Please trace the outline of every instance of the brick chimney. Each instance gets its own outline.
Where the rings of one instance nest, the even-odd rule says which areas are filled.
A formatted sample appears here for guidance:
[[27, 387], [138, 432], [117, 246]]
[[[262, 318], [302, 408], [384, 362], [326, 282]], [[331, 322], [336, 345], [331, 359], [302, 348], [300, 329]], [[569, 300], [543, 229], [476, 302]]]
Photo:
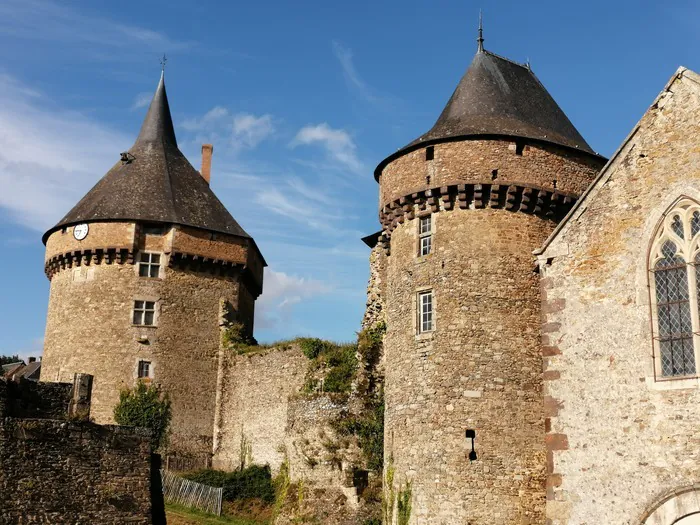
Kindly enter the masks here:
[[201, 168], [200, 172], [202, 176], [209, 185], [211, 176], [211, 165], [213, 150], [213, 144], [202, 144], [202, 157]]

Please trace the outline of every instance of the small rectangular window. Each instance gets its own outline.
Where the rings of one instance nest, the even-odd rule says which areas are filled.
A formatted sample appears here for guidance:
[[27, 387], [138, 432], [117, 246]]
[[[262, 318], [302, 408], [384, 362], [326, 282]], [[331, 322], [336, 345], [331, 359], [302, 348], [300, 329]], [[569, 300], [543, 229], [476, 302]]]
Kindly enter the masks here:
[[163, 225], [153, 224], [143, 224], [141, 230], [143, 234], [152, 235], [163, 235], [165, 232], [165, 228]]
[[138, 366], [138, 378], [150, 378], [151, 363], [148, 361], [139, 361]]
[[433, 330], [433, 301], [432, 290], [418, 293], [418, 323], [419, 333], [429, 332]]
[[152, 326], [155, 324], [155, 301], [138, 301], [134, 301], [133, 318], [133, 325]]
[[426, 161], [432, 161], [434, 158], [434, 146], [430, 146], [426, 147]]
[[431, 253], [432, 247], [432, 217], [429, 215], [419, 219], [419, 256], [425, 256]]
[[139, 276], [143, 277], [154, 278], [159, 277], [160, 265], [160, 254], [152, 253], [147, 253], [141, 252], [139, 260]]

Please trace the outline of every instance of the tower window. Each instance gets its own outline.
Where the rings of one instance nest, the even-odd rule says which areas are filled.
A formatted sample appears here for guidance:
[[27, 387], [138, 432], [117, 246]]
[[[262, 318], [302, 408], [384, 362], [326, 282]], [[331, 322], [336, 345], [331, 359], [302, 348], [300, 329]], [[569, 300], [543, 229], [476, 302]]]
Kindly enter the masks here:
[[141, 252], [139, 260], [139, 276], [142, 277], [155, 278], [159, 277], [160, 265], [160, 254]]
[[524, 148], [525, 146], [524, 142], [518, 140], [515, 144], [515, 151], [516, 155], [521, 156], [523, 155]]
[[137, 375], [139, 379], [150, 378], [151, 368], [151, 361], [138, 361], [138, 368]]
[[431, 215], [419, 218], [419, 256], [425, 256], [431, 253], [432, 247], [432, 219]]
[[664, 378], [697, 376], [697, 361], [700, 354], [700, 322], [698, 318], [698, 307], [700, 299], [700, 255], [697, 251], [697, 244], [700, 240], [700, 205], [688, 199], [681, 199], [665, 217], [656, 234], [649, 260], [649, 272], [652, 295], [653, 328], [656, 374]]
[[426, 161], [432, 161], [434, 158], [434, 146], [428, 146], [425, 151], [426, 157]]
[[134, 301], [133, 316], [133, 324], [143, 326], [155, 326], [155, 301], [143, 301], [137, 300]]
[[434, 329], [433, 316], [433, 297], [432, 290], [418, 293], [418, 332], [421, 333], [429, 332]]
[[165, 233], [165, 229], [163, 225], [155, 224], [144, 224], [141, 229], [142, 233], [148, 235], [162, 235]]

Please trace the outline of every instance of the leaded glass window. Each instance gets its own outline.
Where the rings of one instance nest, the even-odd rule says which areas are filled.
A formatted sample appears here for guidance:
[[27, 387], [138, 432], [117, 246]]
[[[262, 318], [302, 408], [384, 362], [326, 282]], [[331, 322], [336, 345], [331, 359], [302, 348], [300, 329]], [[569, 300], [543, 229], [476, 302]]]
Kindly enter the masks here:
[[425, 256], [430, 254], [432, 250], [432, 217], [430, 215], [419, 218], [419, 256]]
[[657, 233], [652, 248], [649, 267], [651, 277], [654, 321], [653, 326], [656, 375], [665, 378], [696, 376], [696, 354], [700, 349], [700, 322], [698, 316], [700, 305], [700, 294], [697, 287], [700, 282], [700, 204], [685, 198], [678, 201], [671, 211], [665, 215]]
[[418, 332], [421, 333], [429, 332], [433, 330], [433, 296], [432, 291], [425, 291], [418, 294]]

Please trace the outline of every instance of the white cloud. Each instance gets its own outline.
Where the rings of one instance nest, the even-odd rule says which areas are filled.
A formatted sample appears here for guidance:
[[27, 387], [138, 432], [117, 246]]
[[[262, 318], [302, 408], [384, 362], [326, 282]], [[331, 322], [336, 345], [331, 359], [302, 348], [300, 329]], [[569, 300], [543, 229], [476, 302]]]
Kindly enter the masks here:
[[294, 306], [317, 296], [329, 293], [333, 288], [329, 285], [318, 280], [291, 275], [266, 268], [264, 278], [264, 291], [256, 303], [256, 324], [259, 329], [270, 329], [280, 322], [288, 319]]
[[249, 148], [253, 148], [258, 145], [261, 141], [273, 134], [275, 130], [271, 115], [266, 114], [259, 117], [249, 114], [239, 114], [234, 117], [233, 122], [233, 137], [234, 143], [239, 143]]
[[353, 60], [353, 54], [351, 50], [345, 47], [337, 41], [333, 41], [332, 45], [334, 53], [341, 65], [345, 79], [350, 85], [358, 91], [361, 96], [371, 102], [379, 102], [378, 98], [372, 93], [370, 89], [360, 76], [355, 67]]
[[49, 108], [51, 102], [9, 75], [0, 75], [0, 189], [0, 205], [15, 222], [40, 231], [49, 228], [66, 213], [79, 199], [118, 159], [118, 153], [131, 144], [128, 138], [101, 125], [78, 113]]
[[363, 172], [364, 168], [357, 156], [356, 150], [357, 148], [352, 138], [345, 130], [332, 128], [326, 123], [306, 126], [300, 129], [295, 138], [289, 146], [296, 147], [300, 145], [308, 145], [319, 144], [323, 146], [330, 158], [351, 171], [357, 173]]
[[274, 134], [275, 128], [272, 115], [266, 114], [258, 116], [246, 113], [232, 115], [226, 107], [216, 106], [200, 117], [186, 119], [181, 126], [184, 130], [200, 132], [197, 137], [197, 141], [204, 142], [208, 141], [215, 143], [225, 141], [221, 146], [228, 145], [234, 152], [244, 149], [253, 149], [263, 141]]
[[140, 92], [135, 98], [130, 109], [133, 111], [147, 106], [149, 105], [153, 97], [153, 93], [145, 92]]
[[[162, 53], [192, 47], [192, 43], [174, 41], [163, 34], [134, 24], [125, 25], [97, 16], [85, 14], [87, 9], [76, 9], [65, 3], [59, 3], [46, 0], [3, 0], [0, 4], [0, 33], [14, 37], [29, 40], [50, 41], [76, 45], [77, 51], [94, 56], [98, 53], [98, 49], [108, 48], [126, 50], [131, 50], [141, 58], [144, 51]], [[104, 54], [103, 58], [115, 61], [114, 55]]]

